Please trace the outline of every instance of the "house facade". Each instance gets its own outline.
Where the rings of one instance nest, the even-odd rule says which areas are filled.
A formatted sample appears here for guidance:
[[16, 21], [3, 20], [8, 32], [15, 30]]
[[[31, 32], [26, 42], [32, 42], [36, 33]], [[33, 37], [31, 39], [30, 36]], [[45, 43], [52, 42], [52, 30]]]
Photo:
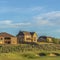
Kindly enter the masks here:
[[32, 42], [37, 42], [37, 39], [38, 37], [36, 32], [30, 32], [32, 40]]
[[47, 37], [47, 41], [49, 42], [53, 42], [52, 37]]
[[37, 42], [37, 34], [34, 32], [21, 31], [17, 34], [18, 42]]
[[3, 33], [0, 33], [0, 44], [17, 44], [17, 37], [14, 36], [5, 32], [1, 32]]

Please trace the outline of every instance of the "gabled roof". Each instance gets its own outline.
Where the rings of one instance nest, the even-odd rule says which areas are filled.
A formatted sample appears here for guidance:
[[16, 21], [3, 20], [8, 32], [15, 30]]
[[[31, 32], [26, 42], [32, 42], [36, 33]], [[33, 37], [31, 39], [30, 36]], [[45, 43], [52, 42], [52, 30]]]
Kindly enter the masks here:
[[20, 31], [17, 36], [20, 35], [30, 35], [30, 32], [24, 31]]
[[35, 32], [31, 32], [29, 33], [33, 36]]
[[47, 38], [47, 36], [41, 36], [38, 38]]
[[44, 39], [48, 38], [52, 38], [54, 37], [46, 36], [41, 36], [38, 38], [46, 38]]
[[5, 32], [1, 32], [0, 35], [2, 37], [16, 37], [10, 34]]
[[17, 35], [17, 36], [22, 35], [30, 35], [32, 36], [36, 33], [34, 32], [23, 31], [20, 31]]
[[23, 35], [25, 34], [21, 31], [19, 31], [19, 34], [18, 32], [17, 36], [22, 35]]
[[30, 35], [30, 32], [24, 31], [22, 32], [26, 35]]

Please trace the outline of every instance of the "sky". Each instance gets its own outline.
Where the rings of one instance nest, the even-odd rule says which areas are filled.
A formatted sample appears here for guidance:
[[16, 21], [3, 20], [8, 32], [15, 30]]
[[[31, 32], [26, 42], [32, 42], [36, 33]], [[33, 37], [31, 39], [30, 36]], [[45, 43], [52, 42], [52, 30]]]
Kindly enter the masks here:
[[36, 32], [38, 35], [39, 36], [43, 35], [50, 36], [58, 38], [60, 38], [60, 0], [0, 0], [0, 32], [7, 32], [11, 34], [15, 35], [20, 31], [27, 31]]

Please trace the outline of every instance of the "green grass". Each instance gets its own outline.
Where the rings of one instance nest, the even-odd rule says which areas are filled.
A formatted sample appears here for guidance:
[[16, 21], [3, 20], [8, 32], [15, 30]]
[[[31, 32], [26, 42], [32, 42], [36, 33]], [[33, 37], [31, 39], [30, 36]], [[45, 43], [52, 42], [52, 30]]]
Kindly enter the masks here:
[[60, 60], [60, 57], [55, 56], [57, 57], [52, 57], [46, 56], [44, 57], [34, 56], [33, 53], [31, 57], [31, 55], [27, 56], [28, 55], [24, 56], [23, 54], [17, 53], [1, 53], [0, 56], [0, 60]]
[[[49, 56], [48, 54], [52, 53], [56, 53], [60, 54], [60, 44], [41, 44], [37, 45], [25, 44], [21, 44], [17, 45], [1, 45], [0, 48], [0, 60], [60, 60], [60, 55], [58, 56]], [[41, 56], [38, 54], [42, 53], [46, 55], [47, 56]]]

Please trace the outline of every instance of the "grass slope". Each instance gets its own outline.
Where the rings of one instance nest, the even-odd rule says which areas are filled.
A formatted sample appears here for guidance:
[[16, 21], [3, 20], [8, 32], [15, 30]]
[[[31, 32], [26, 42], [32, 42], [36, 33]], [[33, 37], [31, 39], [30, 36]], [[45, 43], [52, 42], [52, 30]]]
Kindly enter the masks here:
[[[60, 56], [48, 56], [48, 54], [51, 53], [59, 53], [60, 55], [60, 45], [58, 44], [41, 44], [37, 45], [33, 44], [20, 44], [18, 45], [1, 45], [0, 48], [0, 60], [46, 60], [44, 59], [49, 60], [60, 60]], [[47, 55], [47, 56], [40, 56], [39, 53], [43, 53]]]
[[22, 55], [18, 53], [19, 54], [13, 53], [2, 53], [4, 54], [0, 54], [0, 60], [46, 60], [44, 59], [49, 60], [60, 60], [60, 57], [48, 57], [50, 56], [42, 57], [30, 57], [22, 56]]

